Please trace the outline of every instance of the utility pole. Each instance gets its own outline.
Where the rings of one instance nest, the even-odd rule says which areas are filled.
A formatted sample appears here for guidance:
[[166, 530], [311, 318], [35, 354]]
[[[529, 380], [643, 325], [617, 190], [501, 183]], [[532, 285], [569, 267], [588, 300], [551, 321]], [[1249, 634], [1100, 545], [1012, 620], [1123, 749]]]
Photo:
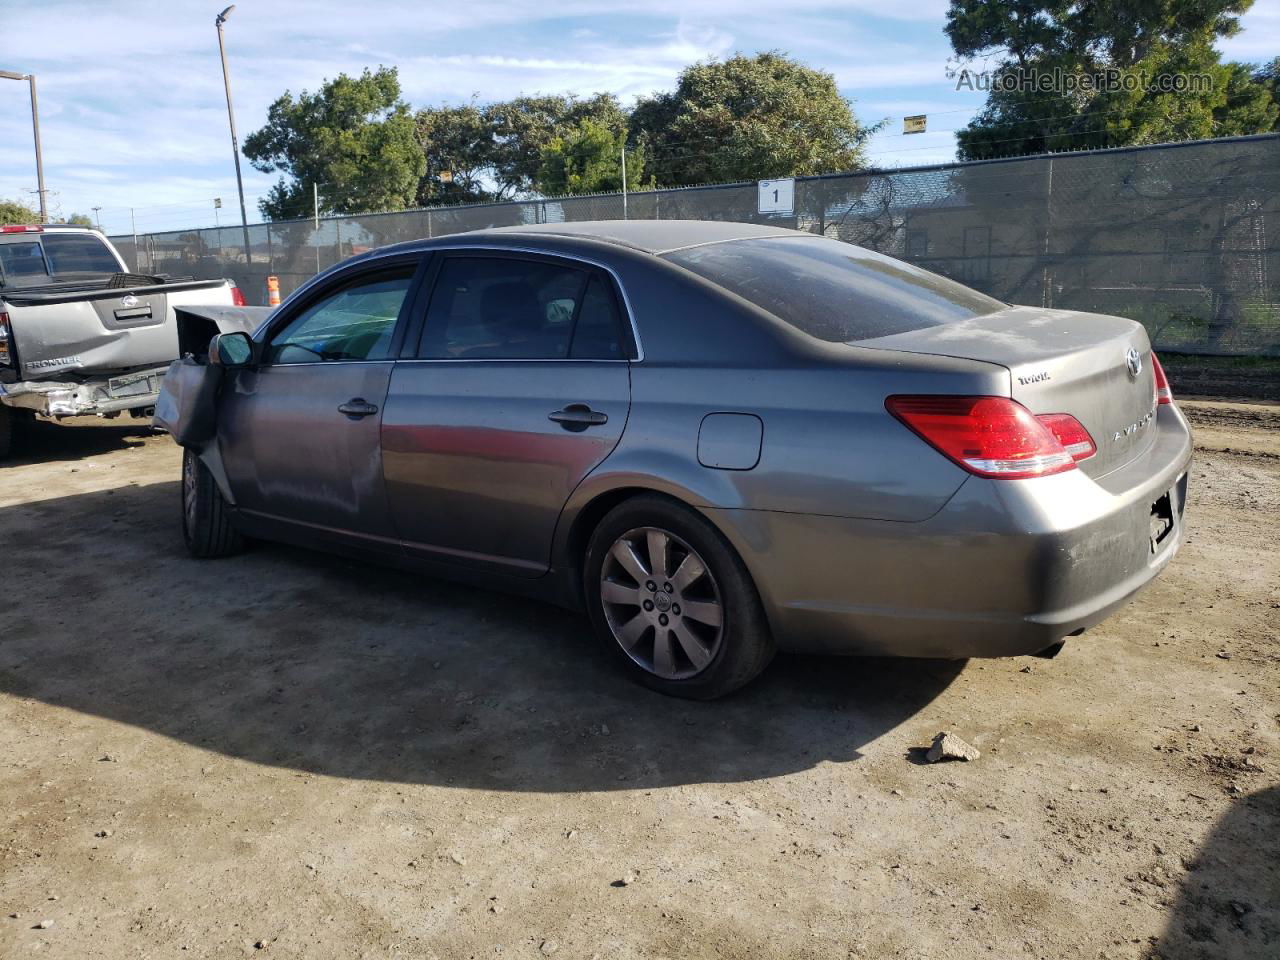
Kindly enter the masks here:
[[33, 74], [25, 74], [13, 71], [0, 71], [0, 78], [28, 81], [30, 95], [37, 178], [37, 191], [39, 199], [40, 217], [42, 223], [48, 223], [47, 193], [43, 175], [41, 143], [39, 127], [36, 79]]
[[320, 273], [320, 244], [319, 231], [320, 227], [318, 199], [318, 184], [313, 181], [313, 213], [315, 236], [315, 241], [316, 273]]
[[234, 4], [224, 9], [215, 19], [222, 67], [236, 174], [242, 224], [245, 261], [248, 266], [251, 262], [251, 251], [239, 155], [239, 150], [225, 47], [223, 31], [223, 25], [230, 14], [235, 8]]
[[100, 210], [103, 208], [100, 206], [94, 206], [90, 209], [94, 212], [97, 228], [101, 233]]

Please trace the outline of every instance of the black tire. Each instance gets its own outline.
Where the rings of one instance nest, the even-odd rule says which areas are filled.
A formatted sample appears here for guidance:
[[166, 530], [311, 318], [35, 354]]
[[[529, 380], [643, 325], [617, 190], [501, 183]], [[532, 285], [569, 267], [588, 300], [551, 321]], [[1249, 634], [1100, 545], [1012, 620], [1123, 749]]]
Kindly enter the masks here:
[[13, 446], [13, 437], [15, 430], [17, 417], [8, 406], [0, 403], [0, 460], [5, 459], [11, 454]]
[[183, 448], [183, 473], [181, 487], [182, 526], [185, 544], [192, 556], [199, 558], [214, 558], [230, 556], [243, 550], [245, 540], [232, 524], [227, 504], [208, 470], [193, 451]]
[[[742, 560], [719, 531], [699, 513], [673, 499], [658, 495], [639, 495], [618, 505], [601, 520], [589, 539], [582, 569], [586, 604], [594, 630], [634, 680], [665, 695], [708, 701], [735, 691], [757, 677], [774, 657], [775, 647], [759, 595]], [[649, 533], [668, 534], [672, 559], [665, 564], [669, 575], [652, 579], [624, 573], [615, 560], [614, 545], [631, 536]], [[678, 559], [693, 557], [707, 574], [662, 598], [664, 579], [676, 583]], [[682, 611], [670, 599], [686, 603], [683, 638], [676, 633], [676, 626], [660, 627], [651, 619], [661, 614], [646, 598], [647, 589], [675, 623]], [[689, 622], [692, 607], [718, 607], [719, 628]], [[647, 612], [626, 600], [607, 604], [602, 595], [607, 585], [642, 599]], [[708, 643], [698, 647], [698, 656], [711, 658], [702, 664], [687, 656], [689, 627]], [[620, 636], [643, 618], [650, 618], [629, 649]], [[666, 652], [660, 664], [657, 649], [659, 629], [666, 635]], [[649, 559], [643, 569], [649, 573], [657, 566]], [[692, 595], [702, 589], [707, 604]]]

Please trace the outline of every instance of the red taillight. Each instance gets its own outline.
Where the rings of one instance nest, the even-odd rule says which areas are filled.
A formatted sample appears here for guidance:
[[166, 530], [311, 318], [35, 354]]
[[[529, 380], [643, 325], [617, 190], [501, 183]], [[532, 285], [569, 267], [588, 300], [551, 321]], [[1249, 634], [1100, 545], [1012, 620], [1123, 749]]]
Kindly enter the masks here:
[[10, 321], [7, 312], [0, 311], [0, 366], [13, 366], [13, 360], [14, 356], [11, 338]]
[[1074, 417], [1068, 414], [1042, 414], [1035, 417], [1047, 427], [1076, 462], [1084, 460], [1096, 454], [1097, 450], [1096, 445], [1091, 436], [1081, 423]]
[[39, 233], [43, 232], [43, 227], [31, 225], [6, 225], [0, 227], [0, 234], [23, 233]]
[[1051, 429], [1020, 404], [1008, 398], [979, 396], [890, 396], [885, 403], [887, 410], [940, 452], [970, 472], [980, 476], [1010, 479], [1046, 476], [1074, 469], [1077, 461]]
[[238, 306], [247, 306], [247, 302], [243, 293], [233, 281], [231, 283], [231, 296], [233, 305]]
[[1153, 369], [1155, 403], [1160, 404], [1173, 404], [1173, 399], [1170, 387], [1166, 376], [1156, 354], [1152, 351], [1150, 355]]

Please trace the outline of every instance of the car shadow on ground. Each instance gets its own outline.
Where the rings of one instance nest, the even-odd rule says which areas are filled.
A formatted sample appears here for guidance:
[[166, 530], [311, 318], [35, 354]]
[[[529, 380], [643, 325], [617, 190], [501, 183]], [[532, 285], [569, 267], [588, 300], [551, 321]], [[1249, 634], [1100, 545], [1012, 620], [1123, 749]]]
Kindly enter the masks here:
[[605, 790], [706, 782], [734, 782], [781, 775], [826, 762], [853, 762], [863, 746], [901, 724], [931, 702], [963, 669], [957, 662], [781, 657], [750, 688], [722, 701], [695, 704], [666, 698], [629, 683], [577, 615], [530, 601], [292, 548], [259, 543], [237, 558], [201, 562], [187, 557], [179, 536], [179, 485], [165, 482], [0, 508], [0, 542], [5, 542], [9, 589], [0, 596], [0, 690], [128, 724], [241, 759], [333, 776], [529, 791]]
[[1210, 836], [1189, 864], [1163, 934], [1147, 956], [1164, 960], [1256, 960], [1263, 957], [1280, 957], [1280, 787], [1271, 787], [1240, 798], [1214, 828]]
[[146, 438], [155, 434], [149, 420], [130, 418], [127, 414], [108, 422], [97, 418], [82, 418], [66, 423], [43, 421], [23, 421], [16, 425], [12, 450], [8, 457], [0, 461], [0, 469], [39, 463], [79, 461], [116, 450], [140, 446]]

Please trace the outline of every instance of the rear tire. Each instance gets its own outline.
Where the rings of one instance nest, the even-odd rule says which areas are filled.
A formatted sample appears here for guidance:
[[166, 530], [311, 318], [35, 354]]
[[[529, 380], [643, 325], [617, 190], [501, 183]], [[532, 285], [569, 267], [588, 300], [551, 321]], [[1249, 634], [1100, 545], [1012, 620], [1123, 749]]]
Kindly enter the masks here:
[[232, 525], [227, 504], [208, 470], [193, 451], [184, 447], [181, 490], [182, 504], [182, 526], [185, 544], [192, 556], [199, 558], [216, 558], [234, 555], [244, 549], [244, 538]]
[[707, 701], [727, 694], [752, 681], [772, 659], [775, 648], [759, 596], [744, 563], [718, 530], [698, 512], [669, 498], [645, 494], [628, 500], [609, 511], [592, 533], [584, 560], [585, 601], [595, 632], [634, 680], [665, 695]]

